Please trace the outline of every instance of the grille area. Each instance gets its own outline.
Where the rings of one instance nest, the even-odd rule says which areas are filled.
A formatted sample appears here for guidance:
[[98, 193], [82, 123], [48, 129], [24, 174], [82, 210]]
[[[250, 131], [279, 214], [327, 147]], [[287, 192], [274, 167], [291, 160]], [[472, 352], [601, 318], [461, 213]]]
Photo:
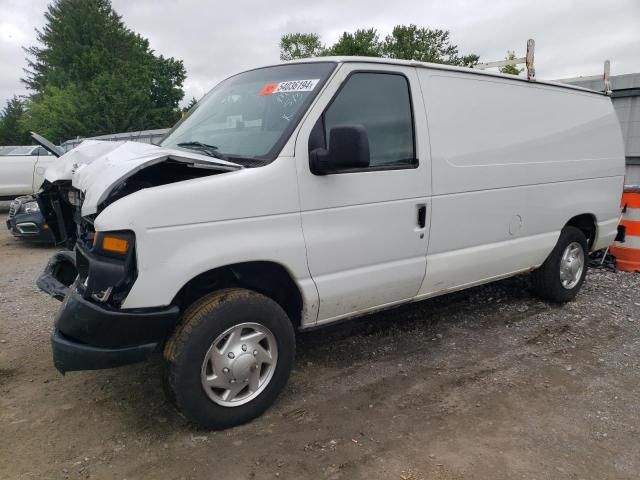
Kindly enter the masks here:
[[9, 208], [9, 216], [10, 218], [14, 217], [18, 213], [20, 209], [21, 203], [20, 201], [16, 199], [17, 200], [12, 201]]

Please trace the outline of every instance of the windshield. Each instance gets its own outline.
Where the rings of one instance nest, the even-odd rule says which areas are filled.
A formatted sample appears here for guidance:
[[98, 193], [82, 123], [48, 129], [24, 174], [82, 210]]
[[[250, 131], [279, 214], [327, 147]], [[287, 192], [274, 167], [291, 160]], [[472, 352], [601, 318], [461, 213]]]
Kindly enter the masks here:
[[248, 71], [226, 79], [205, 96], [174, 128], [160, 144], [164, 147], [194, 150], [209, 155], [248, 165], [258, 165], [267, 163], [275, 158], [313, 99], [335, 67], [333, 62], [280, 65]]

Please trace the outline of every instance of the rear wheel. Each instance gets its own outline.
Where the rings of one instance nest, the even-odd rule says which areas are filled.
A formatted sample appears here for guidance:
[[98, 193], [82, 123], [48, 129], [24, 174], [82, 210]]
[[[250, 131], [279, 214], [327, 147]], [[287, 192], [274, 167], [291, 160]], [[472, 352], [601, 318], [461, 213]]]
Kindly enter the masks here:
[[263, 413], [275, 400], [287, 382], [294, 358], [295, 348], [295, 336], [293, 328], [285, 312], [276, 302], [258, 293], [243, 289], [228, 289], [216, 292], [199, 300], [185, 311], [179, 327], [166, 345], [163, 353], [166, 364], [166, 387], [177, 408], [190, 420], [199, 427], [213, 429], [227, 428], [247, 422]]
[[542, 265], [532, 273], [532, 283], [535, 291], [542, 299], [561, 303], [573, 300], [577, 294], [585, 280], [587, 268], [587, 253], [588, 249], [587, 240], [583, 232], [577, 228], [568, 225], [562, 230], [558, 242], [549, 256]]

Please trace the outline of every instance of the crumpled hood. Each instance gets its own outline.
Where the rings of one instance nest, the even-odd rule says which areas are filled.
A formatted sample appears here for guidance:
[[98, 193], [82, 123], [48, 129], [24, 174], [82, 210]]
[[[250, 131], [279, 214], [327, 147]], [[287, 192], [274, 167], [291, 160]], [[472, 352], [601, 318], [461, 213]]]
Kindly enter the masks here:
[[46, 170], [45, 179], [51, 183], [62, 180], [71, 180], [73, 187], [83, 192], [84, 198], [81, 214], [84, 216], [96, 213], [99, 205], [106, 199], [114, 187], [126, 178], [147, 167], [170, 159], [176, 161], [224, 171], [232, 171], [243, 167], [237, 164], [198, 153], [160, 147], [154, 145], [129, 141], [106, 141], [86, 140], [76, 148], [63, 155]]

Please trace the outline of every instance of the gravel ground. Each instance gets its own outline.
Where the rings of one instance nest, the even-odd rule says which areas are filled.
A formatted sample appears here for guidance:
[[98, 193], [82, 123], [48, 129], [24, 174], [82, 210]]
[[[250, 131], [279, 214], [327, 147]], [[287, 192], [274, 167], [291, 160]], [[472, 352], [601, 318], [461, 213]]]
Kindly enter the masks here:
[[640, 468], [640, 275], [591, 270], [578, 300], [562, 307], [541, 302], [532, 295], [526, 277], [515, 278], [386, 312], [326, 329], [298, 335], [297, 364], [285, 393], [264, 416], [245, 426], [215, 433], [195, 430], [166, 403], [161, 389], [159, 360], [113, 370], [71, 373], [63, 377], [52, 367], [49, 339], [58, 302], [37, 291], [34, 281], [55, 249], [19, 243], [0, 229], [0, 479], [70, 478], [257, 479], [348, 479], [371, 478], [409, 480], [432, 479], [637, 479]]

